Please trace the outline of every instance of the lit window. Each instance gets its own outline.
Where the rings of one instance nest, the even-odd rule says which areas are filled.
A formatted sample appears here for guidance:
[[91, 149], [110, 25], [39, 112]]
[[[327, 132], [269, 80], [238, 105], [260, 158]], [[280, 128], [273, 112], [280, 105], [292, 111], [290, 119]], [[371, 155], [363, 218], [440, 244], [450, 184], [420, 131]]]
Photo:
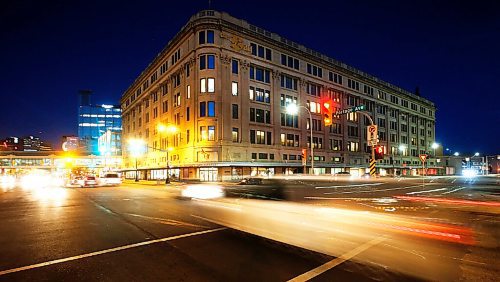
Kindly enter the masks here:
[[232, 141], [234, 142], [238, 142], [239, 140], [239, 129], [237, 128], [232, 128]]
[[190, 94], [190, 85], [187, 85], [186, 95], [187, 99], [189, 99], [191, 95]]
[[208, 140], [210, 141], [214, 141], [215, 139], [215, 126], [208, 126]]
[[204, 78], [203, 77], [200, 81], [200, 92], [202, 93], [206, 93], [206, 79]]
[[232, 94], [233, 96], [237, 96], [238, 94], [238, 83], [236, 82], [232, 82]]
[[208, 78], [208, 92], [211, 93], [215, 92], [215, 79], [213, 78]]

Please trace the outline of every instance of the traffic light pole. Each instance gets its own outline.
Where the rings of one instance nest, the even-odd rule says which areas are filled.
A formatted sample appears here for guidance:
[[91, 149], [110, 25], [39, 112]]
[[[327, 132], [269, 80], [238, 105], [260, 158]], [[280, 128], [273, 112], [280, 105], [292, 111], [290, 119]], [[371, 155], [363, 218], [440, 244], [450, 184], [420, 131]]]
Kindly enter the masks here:
[[[362, 111], [358, 111], [358, 113], [362, 114], [369, 119], [370, 123], [370, 125], [375, 125], [373, 121], [373, 120], [370, 115]], [[373, 145], [371, 147], [371, 159], [374, 160], [375, 160], [375, 149]]]

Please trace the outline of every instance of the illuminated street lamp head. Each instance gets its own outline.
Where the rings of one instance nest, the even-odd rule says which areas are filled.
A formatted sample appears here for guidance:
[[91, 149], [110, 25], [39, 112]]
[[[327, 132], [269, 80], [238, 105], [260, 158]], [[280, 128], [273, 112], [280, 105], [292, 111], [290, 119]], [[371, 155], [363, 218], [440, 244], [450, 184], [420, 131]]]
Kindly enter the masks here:
[[399, 151], [404, 151], [406, 148], [407, 147], [403, 144], [399, 145], [399, 149], [398, 147]]
[[158, 131], [163, 132], [173, 133], [177, 132], [178, 128], [177, 127], [173, 125], [169, 125], [159, 124], [158, 127]]
[[299, 109], [299, 108], [295, 103], [291, 103], [286, 106], [286, 111], [289, 115], [290, 114], [294, 115], [298, 113]]
[[431, 145], [432, 150], [433, 149], [437, 149], [439, 146], [439, 144], [435, 142]]
[[454, 155], [455, 156], [459, 156], [460, 155], [459, 152], [455, 152]]
[[140, 139], [129, 139], [128, 142], [128, 146], [129, 150], [134, 157], [136, 157], [141, 155], [144, 153], [146, 146], [146, 144], [144, 140]]
[[481, 153], [477, 152], [473, 155], [475, 156], [479, 156], [480, 154]]

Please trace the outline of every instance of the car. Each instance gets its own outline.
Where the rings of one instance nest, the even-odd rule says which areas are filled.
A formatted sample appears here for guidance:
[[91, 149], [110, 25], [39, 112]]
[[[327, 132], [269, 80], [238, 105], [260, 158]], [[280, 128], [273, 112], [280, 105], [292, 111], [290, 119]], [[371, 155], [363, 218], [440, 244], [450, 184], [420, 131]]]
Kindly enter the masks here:
[[263, 180], [264, 179], [260, 178], [251, 177], [249, 178], [245, 178], [241, 180], [238, 184], [241, 185], [261, 185]]
[[76, 185], [78, 185], [83, 188], [84, 187], [93, 187], [97, 186], [97, 180], [95, 176], [84, 176], [86, 177], [81, 177], [81, 178], [76, 180]]
[[122, 180], [118, 173], [113, 172], [110, 172], [106, 173], [101, 177], [99, 179], [100, 184], [104, 186], [117, 186], [121, 184], [122, 182]]
[[187, 185], [181, 188], [181, 192], [180, 199], [212, 199], [221, 198], [225, 196], [224, 190], [220, 185], [212, 184], [194, 184], [192, 185]]
[[342, 175], [349, 176], [350, 174], [350, 173], [346, 171], [342, 171], [335, 174], [338, 175]]

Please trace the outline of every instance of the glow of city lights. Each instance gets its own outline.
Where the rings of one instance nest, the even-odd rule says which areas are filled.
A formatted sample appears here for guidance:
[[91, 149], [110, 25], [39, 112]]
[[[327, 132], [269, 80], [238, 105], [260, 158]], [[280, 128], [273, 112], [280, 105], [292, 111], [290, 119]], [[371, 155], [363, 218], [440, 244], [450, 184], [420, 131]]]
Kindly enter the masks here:
[[132, 156], [137, 157], [143, 154], [144, 153], [146, 148], [146, 144], [144, 140], [140, 139], [129, 139], [128, 141], [129, 149], [131, 153]]
[[432, 150], [433, 149], [437, 149], [439, 146], [439, 144], [435, 142], [431, 145]]
[[291, 103], [286, 106], [286, 112], [290, 114], [295, 115], [298, 113], [299, 109], [299, 108], [295, 103]]

